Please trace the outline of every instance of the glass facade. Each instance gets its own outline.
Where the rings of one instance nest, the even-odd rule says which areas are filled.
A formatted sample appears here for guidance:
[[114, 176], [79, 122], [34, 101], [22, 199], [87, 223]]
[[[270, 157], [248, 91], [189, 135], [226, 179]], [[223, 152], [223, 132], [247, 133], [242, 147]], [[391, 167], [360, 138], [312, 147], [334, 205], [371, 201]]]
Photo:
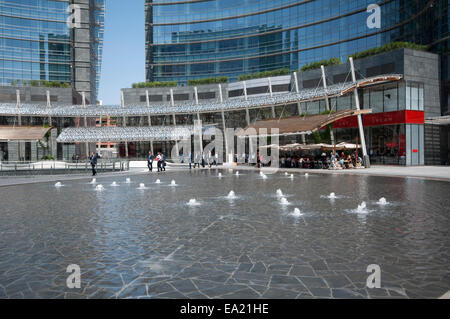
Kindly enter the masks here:
[[[77, 4], [76, 1], [60, 0], [0, 0], [0, 85], [22, 84], [22, 81], [38, 80], [55, 81], [74, 85], [74, 69], [72, 48], [73, 44], [73, 34], [67, 22], [69, 15], [70, 4]], [[101, 71], [105, 6], [105, 0], [90, 0], [89, 5], [90, 18], [91, 59], [92, 63], [91, 72], [91, 91], [97, 96]]]
[[102, 61], [103, 51], [104, 29], [105, 18], [106, 4], [106, 0], [96, 0], [91, 2], [95, 7], [90, 9], [94, 12], [94, 23], [92, 23], [93, 27], [91, 29], [93, 33], [92, 39], [94, 39], [93, 44], [94, 49], [95, 67], [95, 96], [98, 96], [99, 89], [100, 85], [100, 81]]
[[10, 85], [18, 81], [40, 80], [55, 81], [71, 83], [71, 70], [70, 31], [67, 23], [69, 2], [44, 0], [1, 0], [0, 5], [0, 85]]
[[[205, 77], [228, 76], [232, 81], [242, 74], [285, 68], [296, 70], [310, 62], [337, 57], [345, 60], [348, 55], [395, 41], [407, 41], [424, 44], [431, 44], [448, 36], [448, 1], [440, 1], [430, 8], [428, 0], [398, 0], [384, 1], [364, 0], [348, 1], [322, 0], [312, 1], [278, 0], [235, 0], [179, 1], [146, 0], [146, 53], [147, 81], [163, 81], [174, 80], [184, 85], [188, 80]], [[368, 4], [377, 3], [381, 9], [381, 29], [370, 29], [367, 25], [367, 20], [371, 13], [367, 11]], [[449, 41], [441, 41], [436, 47], [446, 45]]]

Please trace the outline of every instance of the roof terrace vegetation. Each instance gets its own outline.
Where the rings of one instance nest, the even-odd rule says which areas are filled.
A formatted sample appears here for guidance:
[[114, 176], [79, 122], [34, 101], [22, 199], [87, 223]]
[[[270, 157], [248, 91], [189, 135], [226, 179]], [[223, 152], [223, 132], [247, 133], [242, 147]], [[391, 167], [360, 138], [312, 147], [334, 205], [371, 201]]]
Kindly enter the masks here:
[[66, 82], [53, 81], [39, 80], [32, 80], [26, 81], [28, 80], [12, 80], [11, 83], [12, 86], [26, 86], [37, 87], [58, 88], [72, 88], [71, 84]]
[[287, 68], [281, 68], [283, 69], [278, 69], [270, 71], [267, 71], [255, 73], [246, 74], [238, 76], [238, 80], [241, 81], [249, 80], [254, 79], [272, 77], [286, 75], [290, 75], [290, 70]]
[[198, 79], [188, 80], [188, 85], [192, 86], [199, 85], [213, 84], [226, 83], [228, 82], [228, 77], [226, 76], [223, 76], [219, 77], [213, 77]]
[[[425, 45], [421, 45], [413, 43], [407, 42], [392, 42], [383, 46], [374, 48], [359, 52], [350, 55], [354, 60], [368, 57], [392, 51], [397, 49], [406, 48], [423, 51], [426, 51], [428, 47]], [[341, 59], [335, 57], [328, 60], [324, 60], [316, 62], [312, 62], [303, 66], [300, 70], [301, 72], [318, 69], [322, 66], [320, 65], [328, 66], [342, 64]]]
[[156, 81], [154, 82], [142, 82], [134, 83], [132, 84], [132, 88], [148, 88], [167, 87], [176, 87], [178, 86], [178, 82], [174, 81], [168, 81], [164, 82]]
[[350, 56], [352, 56], [354, 60], [363, 58], [395, 50], [397, 49], [406, 48], [423, 51], [427, 51], [428, 46], [407, 42], [392, 42], [383, 46], [359, 52], [352, 55]]
[[342, 62], [340, 58], [331, 58], [331, 59], [314, 62], [312, 62], [303, 66], [300, 70], [301, 72], [317, 69], [319, 69], [322, 65], [326, 67], [327, 66], [342, 64]]

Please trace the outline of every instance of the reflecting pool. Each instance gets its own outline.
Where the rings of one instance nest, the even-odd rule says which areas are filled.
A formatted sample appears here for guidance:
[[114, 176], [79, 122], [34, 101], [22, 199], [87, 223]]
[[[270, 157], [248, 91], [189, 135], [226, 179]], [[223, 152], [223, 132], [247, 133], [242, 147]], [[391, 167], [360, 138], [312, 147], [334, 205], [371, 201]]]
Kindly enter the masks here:
[[[257, 172], [246, 172], [239, 175], [227, 170], [197, 170], [133, 176], [128, 184], [125, 177], [106, 178], [99, 176], [93, 185], [91, 179], [66, 181], [56, 187], [54, 182], [5, 187], [0, 187], [0, 298], [318, 298], [438, 298], [450, 289], [450, 248], [449, 231], [450, 183], [415, 179], [360, 176], [308, 175], [294, 174], [294, 180], [281, 173], [268, 175], [263, 179]], [[72, 264], [80, 265], [81, 273], [81, 289], [69, 289], [66, 282], [69, 275], [65, 270]], [[381, 270], [381, 288], [367, 288], [367, 266], [377, 264]]]

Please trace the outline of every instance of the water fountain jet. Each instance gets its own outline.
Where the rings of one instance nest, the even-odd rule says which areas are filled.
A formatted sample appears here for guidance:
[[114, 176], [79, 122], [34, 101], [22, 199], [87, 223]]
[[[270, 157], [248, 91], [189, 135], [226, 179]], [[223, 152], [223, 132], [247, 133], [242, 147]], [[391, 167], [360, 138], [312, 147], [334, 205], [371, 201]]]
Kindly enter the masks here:
[[201, 204], [195, 199], [190, 199], [188, 203], [186, 204], [189, 206], [198, 206]]
[[329, 199], [336, 199], [337, 197], [335, 193], [333, 192], [329, 194], [331, 195], [328, 196]]
[[227, 197], [227, 199], [228, 199], [232, 200], [230, 199], [236, 199], [237, 197], [234, 191], [230, 191], [230, 192]]
[[362, 202], [360, 206], [359, 204], [358, 207], [356, 210], [357, 213], [362, 214], [366, 214], [368, 213], [367, 206], [366, 202]]
[[301, 209], [296, 208], [293, 210], [295, 211], [290, 214], [294, 217], [299, 217], [303, 216], [303, 215], [300, 210]]

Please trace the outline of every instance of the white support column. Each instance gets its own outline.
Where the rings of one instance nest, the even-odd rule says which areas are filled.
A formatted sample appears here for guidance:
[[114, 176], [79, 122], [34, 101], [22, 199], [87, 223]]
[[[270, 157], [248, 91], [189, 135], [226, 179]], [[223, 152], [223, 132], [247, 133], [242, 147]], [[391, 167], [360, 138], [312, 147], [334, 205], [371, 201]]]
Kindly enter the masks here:
[[219, 95], [220, 103], [223, 103], [223, 95], [222, 88], [221, 84], [218, 84], [219, 91]]
[[294, 77], [294, 82], [295, 88], [297, 95], [299, 92], [299, 86], [298, 81], [297, 72], [295, 72], [293, 73]]
[[[222, 107], [221, 114], [222, 118], [223, 132], [225, 143], [225, 163], [228, 163], [228, 141], [226, 133], [226, 124], [224, 112], [223, 108]], [[223, 98], [222, 85], [218, 83], [219, 99], [220, 103], [223, 104]]]
[[[325, 98], [326, 110], [329, 111], [330, 111], [330, 107], [328, 95], [327, 84], [326, 76], [325, 72], [325, 68], [322, 64], [321, 66], [322, 76], [322, 80], [325, 93]], [[330, 134], [331, 144], [333, 145], [335, 144], [334, 133], [333, 129], [332, 128]]]
[[246, 81], [243, 81], [243, 88], [245, 101], [249, 100], [248, 99], [247, 90]]
[[[359, 114], [357, 116], [358, 121], [358, 125], [360, 138], [363, 155], [363, 159], [364, 165], [367, 168], [371, 167], [370, 166], [370, 159], [367, 153], [366, 143], [365, 138], [363, 125], [362, 116], [363, 115]], [[353, 83], [355, 84], [355, 88], [354, 93], [356, 109], [360, 112], [360, 103], [359, 99], [357, 83], [353, 59], [352, 57], [349, 57]]]
[[[150, 103], [149, 92], [150, 91], [146, 90], [146, 103], [148, 110], [150, 107]], [[151, 124], [151, 116], [149, 112], [148, 117], [148, 123], [149, 127], [153, 126]], [[154, 153], [153, 148], [153, 141], [150, 141], [150, 149], [152, 154]]]
[[273, 97], [273, 93], [272, 86], [271, 78], [269, 76], [268, 81], [268, 83], [270, 95], [270, 97]]
[[222, 120], [223, 130], [223, 134], [225, 142], [225, 163], [228, 163], [228, 141], [226, 133], [226, 123], [225, 118], [224, 111], [223, 108], [221, 112]]
[[[252, 138], [248, 137], [249, 145], [249, 159], [252, 156], [254, 151], [252, 146], [251, 139]], [[250, 116], [248, 107], [246, 107], [246, 121], [248, 126], [250, 126]]]
[[[173, 89], [171, 87], [170, 92], [171, 106], [173, 107], [175, 106], [174, 101]], [[179, 155], [178, 142], [179, 141], [175, 140], [175, 144], [177, 155]], [[174, 126], [176, 129], [176, 117], [174, 113], [173, 112], [173, 118]]]
[[[203, 140], [202, 135], [203, 129], [202, 131], [203, 125], [201, 125], [200, 130], [200, 148], [202, 155], [203, 153]], [[201, 123], [200, 120], [201, 122], [200, 114], [201, 113], [197, 112], [197, 119], [199, 123]]]
[[[19, 111], [19, 110], [21, 106], [20, 90], [16, 90], [16, 110]], [[22, 118], [20, 113], [19, 115], [19, 112], [17, 112], [18, 116], [18, 125], [21, 126], [22, 124]]]
[[248, 127], [250, 124], [250, 116], [248, 107], [246, 107], [246, 120]]
[[20, 108], [21, 104], [20, 90], [16, 90], [16, 107], [19, 108]]
[[170, 89], [170, 94], [171, 106], [174, 107], [174, 102], [173, 89]]
[[[82, 96], [82, 106], [84, 110], [86, 107], [86, 96], [85, 92], [81, 92]], [[89, 157], [89, 143], [87, 142], [85, 142], [85, 155], [88, 160]], [[87, 116], [84, 116], [84, 127], [87, 128]]]
[[194, 92], [195, 104], [197, 105], [199, 104], [198, 91], [197, 87], [194, 87]]
[[[179, 156], [179, 147], [178, 142], [179, 141], [175, 140], [175, 145], [177, 156]], [[175, 113], [172, 114], [174, 126], [176, 132], [177, 125], [176, 124], [176, 117]]]
[[[124, 98], [124, 94], [122, 90], [121, 93], [121, 107], [124, 108], [125, 108]], [[128, 146], [128, 142], [125, 142], [125, 148], [126, 158], [130, 157], [129, 156]], [[123, 119], [123, 127], [126, 127], [126, 118], [124, 114]]]
[[50, 92], [48, 89], [46, 92], [47, 106], [48, 117], [49, 123], [50, 128], [52, 124], [52, 118], [50, 114], [51, 105]]
[[[298, 81], [297, 72], [295, 72], [293, 73], [294, 77], [294, 84], [296, 93], [299, 94], [299, 86]], [[297, 102], [297, 107], [299, 116], [301, 116], [302, 113], [301, 104], [300, 102]], [[305, 134], [302, 134], [302, 141], [303, 145], [306, 145], [306, 139]]]
[[[17, 104], [16, 102], [16, 107], [18, 118], [18, 125], [21, 126], [22, 124], [22, 118], [20, 114], [19, 115], [19, 110], [21, 105], [20, 92], [20, 90], [16, 90], [16, 98]], [[20, 141], [18, 141], [18, 152], [19, 160], [21, 159], [22, 155], [22, 142]], [[0, 161], [2, 160], [1, 158]]]
[[[272, 82], [270, 76], [268, 79], [268, 83], [269, 89], [270, 97], [273, 97], [273, 95]], [[276, 116], [275, 111], [275, 107], [273, 106], [271, 107], [272, 117], [275, 118]]]
[[150, 91], [146, 90], [146, 102], [147, 108], [150, 108], [150, 103], [149, 92]]

